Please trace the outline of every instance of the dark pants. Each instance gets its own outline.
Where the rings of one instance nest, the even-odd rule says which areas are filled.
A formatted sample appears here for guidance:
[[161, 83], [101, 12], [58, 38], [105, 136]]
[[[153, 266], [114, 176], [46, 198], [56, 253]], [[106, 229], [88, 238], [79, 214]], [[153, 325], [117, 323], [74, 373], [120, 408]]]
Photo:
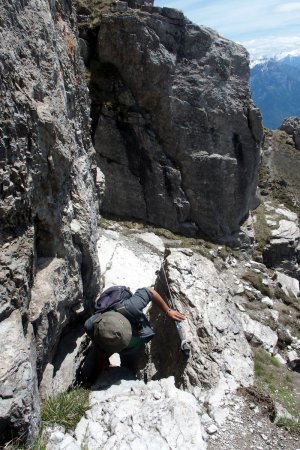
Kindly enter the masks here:
[[127, 368], [136, 375], [140, 369], [144, 366], [145, 360], [145, 344], [131, 349], [125, 349], [120, 352], [121, 366], [121, 367], [125, 367]]

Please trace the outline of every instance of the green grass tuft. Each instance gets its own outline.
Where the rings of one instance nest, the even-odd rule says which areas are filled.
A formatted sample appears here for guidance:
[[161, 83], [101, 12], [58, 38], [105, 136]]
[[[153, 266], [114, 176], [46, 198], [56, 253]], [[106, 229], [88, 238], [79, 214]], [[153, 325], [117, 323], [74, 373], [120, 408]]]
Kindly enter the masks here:
[[44, 424], [58, 424], [63, 426], [68, 430], [74, 430], [79, 421], [89, 407], [89, 391], [80, 387], [81, 388], [76, 388], [68, 392], [64, 392], [59, 394], [55, 397], [47, 399], [42, 407], [41, 417]]
[[299, 415], [299, 409], [298, 407], [295, 393], [293, 389], [293, 374], [283, 372], [280, 363], [272, 356], [260, 349], [254, 349], [254, 368], [257, 385], [267, 392], [273, 400], [278, 402], [283, 405], [286, 410], [298, 420]]
[[45, 450], [46, 448], [46, 444], [42, 431], [40, 431], [40, 432], [34, 443], [30, 445], [24, 445], [23, 442], [22, 438], [16, 438], [5, 444], [3, 448], [1, 447], [4, 450]]
[[254, 212], [255, 219], [254, 225], [255, 239], [257, 244], [256, 251], [261, 254], [266, 246], [268, 245], [270, 241], [271, 235], [270, 229], [267, 223], [265, 215], [265, 208], [263, 204], [261, 204]]
[[288, 431], [300, 434], [300, 422], [298, 421], [286, 418], [282, 418], [275, 424], [279, 427], [282, 427], [288, 430]]
[[259, 291], [264, 295], [270, 297], [272, 297], [272, 293], [269, 287], [263, 284], [263, 277], [261, 274], [247, 270], [242, 276], [243, 279], [251, 283], [254, 288]]

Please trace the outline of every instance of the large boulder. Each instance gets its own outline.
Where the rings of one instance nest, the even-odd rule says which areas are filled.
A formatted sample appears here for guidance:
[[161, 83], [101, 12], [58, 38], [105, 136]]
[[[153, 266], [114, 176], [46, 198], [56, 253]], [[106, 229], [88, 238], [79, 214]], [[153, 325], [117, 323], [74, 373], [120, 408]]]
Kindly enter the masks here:
[[269, 241], [265, 248], [264, 247], [263, 256], [264, 264], [268, 267], [280, 267], [289, 275], [295, 278], [300, 278], [299, 271], [299, 256], [300, 234], [300, 230], [298, 217], [296, 213], [291, 211], [282, 204], [278, 205], [274, 205], [269, 201], [265, 202], [266, 216], [266, 221], [270, 231], [270, 236]]
[[[80, 58], [75, 27], [75, 18], [70, 0], [51, 1], [3, 0], [0, 6], [0, 94], [1, 98], [0, 137], [0, 229], [1, 263], [0, 312], [1, 330], [5, 330], [10, 322], [16, 327], [15, 333], [9, 333], [10, 356], [3, 355], [4, 368], [1, 374], [1, 384], [11, 386], [11, 399], [5, 391], [0, 400], [0, 447], [5, 439], [20, 434], [25, 441], [36, 432], [39, 412], [38, 404], [35, 361], [37, 357], [39, 381], [47, 363], [51, 363], [60, 337], [72, 319], [76, 321], [74, 309], [91, 301], [99, 290], [99, 266], [96, 248], [97, 234], [97, 200], [94, 177], [96, 173], [90, 136], [88, 92], [85, 84], [83, 66]], [[38, 342], [37, 356], [35, 348], [35, 336]], [[6, 343], [5, 332], [0, 341]], [[20, 375], [26, 365], [26, 374]], [[17, 413], [15, 405], [20, 405]]]
[[[173, 375], [177, 386], [180, 386], [201, 397], [205, 391], [214, 389], [221, 385], [225, 386], [224, 391], [234, 385], [249, 385], [253, 380], [253, 368], [252, 353], [245, 337], [237, 308], [231, 298], [228, 288], [221, 279], [213, 263], [205, 257], [185, 249], [171, 250], [165, 262], [165, 273], [162, 272], [156, 286], [166, 299], [171, 293], [176, 308], [185, 313], [188, 319], [182, 324], [187, 339], [191, 345], [191, 356], [187, 362], [180, 352], [180, 341], [176, 328], [172, 322], [154, 308], [149, 312], [156, 331], [156, 337], [151, 342], [150, 351], [150, 359], [145, 371], [148, 377], [156, 379]], [[166, 284], [167, 278], [169, 289]]]
[[98, 164], [106, 175], [106, 189], [102, 206], [104, 212], [133, 217], [151, 222], [185, 234], [202, 234], [215, 239], [228, 240], [235, 233], [253, 205], [256, 188], [262, 130], [260, 114], [251, 101], [248, 85], [249, 65], [247, 52], [243, 47], [221, 37], [211, 29], [195, 26], [181, 15], [181, 20], [170, 19], [170, 15], [129, 10], [121, 14], [105, 13], [101, 18], [95, 59], [91, 65], [91, 82], [90, 89], [92, 100], [94, 139]]
[[293, 138], [295, 145], [295, 146], [299, 151], [300, 149], [300, 118], [298, 117], [289, 117], [285, 119], [279, 128], [279, 129], [284, 131]]

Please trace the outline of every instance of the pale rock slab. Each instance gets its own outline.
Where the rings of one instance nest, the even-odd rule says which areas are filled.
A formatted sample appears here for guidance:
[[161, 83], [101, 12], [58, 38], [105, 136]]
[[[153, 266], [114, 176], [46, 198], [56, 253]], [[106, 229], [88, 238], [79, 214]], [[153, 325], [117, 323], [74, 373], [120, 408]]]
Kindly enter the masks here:
[[274, 301], [267, 296], [265, 297], [263, 297], [261, 301], [262, 303], [266, 304], [269, 308], [273, 308], [274, 304]]
[[68, 433], [66, 433], [64, 428], [57, 425], [50, 427], [46, 427], [43, 433], [46, 443], [45, 450], [81, 450], [81, 448], [76, 441], [75, 438]]
[[267, 351], [273, 355], [274, 351], [278, 338], [277, 334], [269, 327], [264, 325], [257, 321], [252, 319], [245, 313], [241, 313], [240, 315], [244, 332], [247, 339], [252, 344], [256, 346], [261, 346]]
[[87, 448], [91, 450], [101, 449], [106, 450], [112, 449], [119, 450], [164, 450], [188, 448], [190, 450], [206, 450], [206, 445], [203, 439], [199, 404], [191, 394], [177, 389], [174, 384], [175, 379], [171, 378], [154, 381], [145, 384], [141, 381], [131, 380], [123, 380], [105, 390], [91, 393], [90, 398], [90, 408], [77, 426], [75, 432], [75, 439], [66, 433], [59, 434], [59, 430], [50, 433], [47, 450], [63, 450], [67, 444], [72, 443], [74, 450], [80, 448]]
[[[298, 240], [300, 239], [300, 232], [298, 224], [291, 220], [289, 220], [283, 219], [279, 221], [279, 227], [273, 230], [271, 230], [271, 233], [274, 239], [285, 239], [288, 241], [295, 240], [293, 241]], [[297, 217], [295, 213], [296, 218], [294, 219], [297, 220]]]
[[[82, 286], [81, 279], [74, 273], [65, 259], [61, 258], [40, 258], [31, 294], [31, 302], [29, 308], [29, 316], [30, 320], [37, 328], [36, 334], [37, 352], [37, 360], [41, 373], [50, 359], [52, 361], [57, 351], [59, 351], [59, 339], [64, 329], [69, 323], [71, 316], [70, 312], [74, 308], [82, 303]], [[66, 380], [64, 385], [67, 389], [75, 380], [74, 375], [66, 386]], [[44, 383], [44, 389], [48, 389]], [[73, 346], [77, 347], [76, 342]], [[67, 344], [63, 344], [65, 348]], [[46, 378], [48, 379], [49, 372]], [[74, 371], [76, 369], [69, 369]]]
[[276, 272], [277, 277], [277, 281], [279, 282], [282, 287], [283, 291], [288, 295], [292, 294], [297, 298], [299, 291], [299, 282], [298, 280], [287, 275], [281, 272]]
[[137, 289], [154, 285], [156, 278], [156, 271], [160, 269], [163, 260], [164, 248], [163, 241], [152, 233], [133, 233], [126, 236], [117, 231], [106, 230], [108, 231], [103, 231], [97, 245], [102, 274], [103, 288], [107, 288], [113, 285], [124, 285], [129, 287], [133, 292]]
[[288, 362], [278, 353], [274, 356], [276, 359], [281, 365], [284, 365]]
[[142, 233], [138, 235], [138, 240], [140, 240], [150, 245], [150, 246], [155, 248], [159, 253], [163, 254], [165, 250], [165, 246], [163, 240], [158, 236], [154, 233]]
[[[149, 379], [153, 376], [163, 378], [174, 374], [177, 386], [183, 387], [203, 399], [208, 388], [213, 388], [219, 385], [221, 379], [224, 383], [223, 396], [226, 390], [233, 390], [238, 385], [250, 385], [253, 379], [253, 364], [251, 350], [244, 335], [238, 311], [228, 291], [229, 287], [222, 281], [213, 263], [204, 257], [191, 251], [187, 252], [183, 249], [172, 249], [166, 259], [164, 266], [169, 286], [176, 308], [186, 314], [187, 320], [182, 322], [182, 326], [191, 345], [191, 356], [189, 360], [185, 361], [180, 351], [180, 340], [174, 324], [163, 315], [154, 307], [150, 310], [150, 318], [157, 336], [150, 343], [150, 358], [145, 371]], [[161, 270], [156, 287], [164, 298], [168, 298], [168, 291], [164, 274]]]

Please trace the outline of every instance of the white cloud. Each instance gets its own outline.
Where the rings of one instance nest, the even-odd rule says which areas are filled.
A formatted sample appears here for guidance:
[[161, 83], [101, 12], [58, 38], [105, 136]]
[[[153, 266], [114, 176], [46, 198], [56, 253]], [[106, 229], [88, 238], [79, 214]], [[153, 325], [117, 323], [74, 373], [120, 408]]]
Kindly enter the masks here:
[[233, 0], [194, 0], [155, 0], [156, 4], [182, 9], [186, 16], [194, 22], [201, 25], [208, 26], [216, 30], [221, 34], [230, 39], [237, 40], [251, 38], [251, 35], [256, 37], [266, 35], [268, 30], [270, 34], [281, 33], [282, 29], [294, 27], [299, 29], [300, 17], [300, 1], [296, 1], [284, 3], [280, 0], [253, 0], [249, 1]]
[[289, 12], [300, 11], [300, 2], [290, 2], [283, 5], [279, 5], [276, 7], [276, 11], [281, 12]]
[[253, 0], [249, 1], [233, 0], [185, 0], [155, 0], [155, 4], [161, 6], [174, 7], [182, 10], [188, 18], [197, 24], [211, 27], [225, 37], [242, 43], [248, 50], [252, 59], [262, 55], [269, 56], [279, 52], [292, 50], [300, 48], [299, 42], [300, 6], [300, 1], [268, 0]]
[[261, 57], [272, 57], [281, 53], [294, 51], [296, 49], [300, 49], [300, 34], [292, 36], [277, 36], [273, 35], [262, 38], [254, 39], [246, 41], [240, 41], [241, 44], [246, 47], [250, 54], [252, 60], [257, 59]]

